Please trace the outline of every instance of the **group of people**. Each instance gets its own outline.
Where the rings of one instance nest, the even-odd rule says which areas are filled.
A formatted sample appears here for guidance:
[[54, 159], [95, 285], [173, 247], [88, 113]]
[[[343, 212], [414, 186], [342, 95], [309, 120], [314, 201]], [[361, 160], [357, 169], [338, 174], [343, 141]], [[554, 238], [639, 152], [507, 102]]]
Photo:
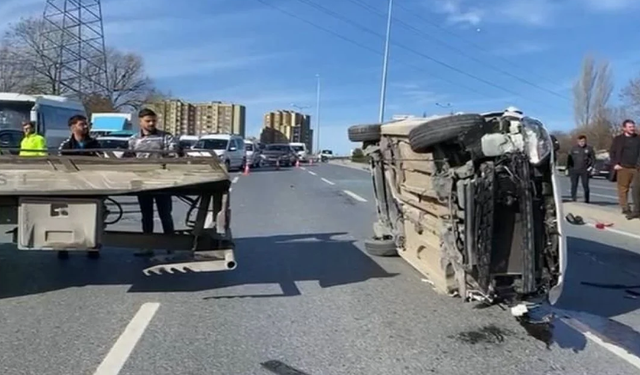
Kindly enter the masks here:
[[[140, 131], [129, 140], [129, 152], [126, 156], [142, 158], [155, 158], [164, 156], [159, 151], [179, 152], [179, 144], [172, 134], [157, 129], [157, 114], [150, 109], [142, 109], [138, 114], [139, 119]], [[71, 135], [59, 145], [59, 154], [65, 155], [99, 156], [98, 152], [92, 150], [101, 149], [100, 143], [90, 135], [90, 127], [87, 117], [80, 115], [76, 115], [67, 120]], [[155, 194], [139, 194], [138, 198], [142, 219], [142, 233], [154, 233], [154, 201], [155, 203], [164, 233], [171, 234], [175, 231], [172, 213], [172, 199], [171, 195]], [[27, 122], [22, 125], [25, 135], [21, 143], [19, 156], [37, 156], [46, 155], [46, 138], [36, 133], [36, 124], [32, 122]], [[153, 255], [153, 250], [142, 250], [135, 255]]]
[[[628, 119], [622, 122], [622, 133], [614, 138], [609, 153], [609, 164], [611, 168], [609, 172], [609, 179], [617, 183], [618, 200], [622, 213], [630, 220], [640, 218], [640, 138], [636, 131], [636, 123], [632, 120]], [[578, 181], [581, 181], [584, 191], [584, 197], [585, 203], [589, 203], [589, 178], [592, 170], [595, 166], [595, 153], [592, 147], [588, 145], [586, 136], [580, 135], [568, 155], [567, 167], [571, 182], [571, 199], [576, 202]], [[633, 203], [631, 206], [628, 199], [629, 193], [632, 192]]]

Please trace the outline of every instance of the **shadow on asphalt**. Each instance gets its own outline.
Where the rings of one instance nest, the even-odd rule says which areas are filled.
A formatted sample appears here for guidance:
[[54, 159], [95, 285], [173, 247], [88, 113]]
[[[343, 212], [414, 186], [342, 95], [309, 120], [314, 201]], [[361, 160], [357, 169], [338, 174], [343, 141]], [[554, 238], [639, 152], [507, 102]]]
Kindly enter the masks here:
[[131, 252], [117, 250], [105, 251], [101, 259], [95, 260], [86, 258], [83, 253], [73, 254], [65, 261], [58, 260], [55, 253], [19, 252], [12, 246], [0, 246], [0, 298], [16, 297], [88, 285], [131, 285], [129, 292], [134, 293], [157, 292], [188, 292], [214, 290], [218, 288], [256, 284], [279, 284], [283, 293], [267, 295], [250, 295], [208, 296], [204, 299], [239, 297], [281, 297], [302, 295], [295, 285], [295, 281], [316, 281], [324, 288], [361, 282], [371, 279], [397, 276], [387, 272], [355, 246], [352, 240], [338, 240], [331, 238], [347, 233], [322, 233], [313, 234], [287, 235], [236, 239], [238, 269], [233, 271], [210, 273], [169, 274], [146, 276], [141, 271], [151, 263], [147, 260], [134, 257]]

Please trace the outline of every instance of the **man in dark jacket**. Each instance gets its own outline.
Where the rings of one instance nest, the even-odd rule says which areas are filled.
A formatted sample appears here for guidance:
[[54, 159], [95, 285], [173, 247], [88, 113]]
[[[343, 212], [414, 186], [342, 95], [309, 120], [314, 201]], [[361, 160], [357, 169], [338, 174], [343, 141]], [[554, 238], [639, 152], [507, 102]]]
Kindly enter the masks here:
[[573, 201], [577, 201], [577, 192], [578, 180], [581, 180], [584, 192], [584, 197], [585, 203], [589, 203], [589, 176], [594, 164], [595, 157], [593, 148], [587, 144], [587, 137], [583, 135], [579, 135], [576, 146], [573, 146], [568, 155], [567, 165], [569, 172], [571, 183], [571, 197]]
[[[88, 156], [98, 156], [98, 154], [90, 149], [99, 149], [100, 147], [99, 142], [93, 138], [89, 136], [89, 128], [87, 118], [81, 115], [77, 115], [70, 118], [68, 121], [69, 128], [71, 132], [71, 136], [60, 144], [59, 149], [60, 155], [71, 156], [77, 155]], [[68, 258], [68, 251], [58, 251], [58, 258], [63, 259]], [[98, 258], [100, 253], [96, 251], [90, 251], [86, 254], [91, 258]], [[104, 215], [107, 216], [108, 212], [107, 208], [103, 204]], [[86, 151], [70, 151], [72, 150], [88, 150]]]
[[619, 204], [622, 210], [623, 214], [629, 214], [628, 195], [631, 185], [637, 174], [636, 164], [640, 155], [640, 138], [636, 135], [635, 123], [631, 120], [625, 120], [622, 125], [623, 129], [623, 133], [614, 138], [612, 144], [610, 151], [610, 158], [613, 171], [616, 175]]
[[[61, 155], [73, 155], [94, 156], [98, 156], [97, 152], [89, 150], [96, 149], [100, 149], [100, 143], [89, 135], [89, 125], [86, 117], [81, 115], [77, 115], [70, 118], [68, 122], [69, 128], [71, 132], [71, 136], [60, 144], [59, 151]], [[71, 150], [88, 150], [86, 151], [76, 151], [72, 152]]]

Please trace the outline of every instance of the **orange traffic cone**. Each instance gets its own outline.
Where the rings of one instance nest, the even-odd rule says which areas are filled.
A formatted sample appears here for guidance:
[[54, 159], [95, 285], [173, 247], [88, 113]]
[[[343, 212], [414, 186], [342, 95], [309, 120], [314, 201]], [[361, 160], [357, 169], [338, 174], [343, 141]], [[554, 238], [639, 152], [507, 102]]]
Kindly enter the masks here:
[[246, 163], [244, 168], [243, 175], [249, 175], [250, 169], [249, 164]]
[[280, 164], [279, 160], [276, 160], [276, 167], [275, 165], [276, 170], [279, 170], [280, 168]]
[[309, 165], [313, 165], [313, 158], [310, 158], [309, 161]]
[[297, 158], [296, 163], [295, 165], [297, 169], [298, 168], [300, 167], [300, 162]]

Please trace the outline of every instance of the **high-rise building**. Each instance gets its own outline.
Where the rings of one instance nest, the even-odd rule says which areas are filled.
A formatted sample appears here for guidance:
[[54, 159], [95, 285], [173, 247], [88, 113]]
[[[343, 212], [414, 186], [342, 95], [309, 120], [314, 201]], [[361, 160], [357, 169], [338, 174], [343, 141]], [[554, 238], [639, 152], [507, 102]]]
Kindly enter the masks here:
[[263, 127], [260, 138], [262, 143], [277, 143], [300, 142], [306, 144], [309, 151], [312, 150], [313, 133], [310, 127], [311, 120], [309, 115], [289, 110], [278, 110], [264, 114]]
[[218, 102], [190, 103], [175, 99], [152, 103], [149, 107], [153, 109], [158, 115], [159, 128], [177, 135], [194, 135], [218, 133], [231, 134], [236, 134], [245, 137], [246, 109], [244, 106], [236, 104]]

